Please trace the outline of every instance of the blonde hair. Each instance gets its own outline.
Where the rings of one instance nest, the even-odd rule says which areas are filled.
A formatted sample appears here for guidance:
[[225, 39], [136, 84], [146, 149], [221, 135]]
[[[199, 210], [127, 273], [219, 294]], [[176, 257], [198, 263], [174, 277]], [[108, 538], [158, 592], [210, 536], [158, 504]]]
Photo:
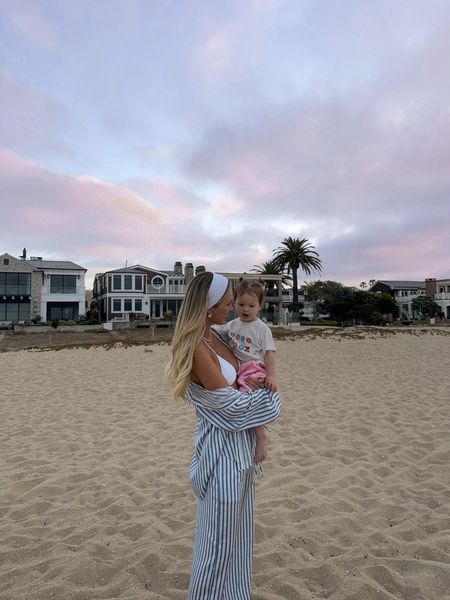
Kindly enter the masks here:
[[166, 370], [166, 378], [175, 399], [184, 399], [189, 384], [193, 361], [193, 354], [203, 335], [205, 326], [205, 320], [208, 308], [208, 294], [213, 278], [213, 272], [203, 272], [195, 277], [190, 283], [178, 315], [174, 334], [171, 346], [171, 359]]

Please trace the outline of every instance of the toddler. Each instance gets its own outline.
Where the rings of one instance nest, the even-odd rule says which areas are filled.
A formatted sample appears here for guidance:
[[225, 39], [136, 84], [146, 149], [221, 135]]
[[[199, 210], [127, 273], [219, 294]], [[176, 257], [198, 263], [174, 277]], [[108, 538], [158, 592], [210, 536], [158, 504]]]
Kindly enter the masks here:
[[[275, 368], [275, 347], [272, 335], [268, 326], [257, 316], [263, 304], [264, 290], [261, 280], [246, 280], [241, 278], [234, 294], [234, 304], [236, 313], [238, 317], [225, 325], [225, 330], [229, 337], [231, 346], [241, 364], [238, 382], [240, 391], [250, 389], [244, 381], [248, 376], [265, 382], [265, 387], [273, 392], [277, 391]], [[267, 457], [268, 437], [265, 427], [255, 427], [256, 439], [255, 463], [260, 463]]]

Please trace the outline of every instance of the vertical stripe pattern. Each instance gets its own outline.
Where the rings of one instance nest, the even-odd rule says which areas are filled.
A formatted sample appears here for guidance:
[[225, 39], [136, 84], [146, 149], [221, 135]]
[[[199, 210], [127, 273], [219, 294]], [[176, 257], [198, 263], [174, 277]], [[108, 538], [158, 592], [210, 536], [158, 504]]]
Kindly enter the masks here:
[[265, 390], [241, 393], [231, 387], [208, 392], [196, 384], [190, 384], [188, 392], [188, 401], [195, 406], [197, 417], [197, 427], [194, 452], [190, 472], [193, 488], [198, 498], [196, 528], [192, 573], [187, 600], [250, 600], [253, 544], [254, 482], [254, 467], [253, 462], [255, 438], [253, 428], [273, 421], [279, 416], [280, 404], [278, 395]]

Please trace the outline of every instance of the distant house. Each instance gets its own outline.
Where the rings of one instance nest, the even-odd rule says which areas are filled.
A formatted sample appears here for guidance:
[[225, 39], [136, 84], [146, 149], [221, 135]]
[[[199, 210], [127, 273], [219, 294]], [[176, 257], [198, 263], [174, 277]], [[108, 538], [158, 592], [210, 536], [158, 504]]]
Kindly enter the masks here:
[[0, 256], [0, 321], [9, 321], [14, 323], [30, 321], [39, 317], [44, 321], [59, 320], [77, 320], [79, 316], [85, 315], [85, 277], [86, 269], [70, 261], [52, 260], [44, 260], [40, 257], [34, 257], [26, 258], [25, 248], [23, 255], [18, 258], [6, 253]]
[[[140, 265], [131, 266], [96, 274], [94, 281], [93, 292], [94, 299], [97, 301], [101, 322], [110, 321], [114, 319], [129, 320], [130, 315], [134, 318], [149, 318], [156, 319], [161, 318], [169, 311], [175, 316], [178, 312], [188, 285], [194, 276], [194, 269], [192, 263], [186, 263], [184, 275], [181, 262], [176, 262], [173, 270], [162, 271]], [[198, 267], [197, 272], [203, 268]]]
[[426, 295], [430, 297], [439, 305], [441, 312], [446, 318], [450, 319], [450, 279], [440, 279], [430, 278], [425, 280]]
[[376, 292], [383, 292], [388, 293], [394, 298], [398, 305], [399, 309], [399, 319], [409, 320], [414, 318], [414, 312], [412, 308], [412, 301], [417, 297], [425, 295], [425, 281], [403, 281], [377, 280], [370, 286], [369, 291]]
[[[308, 298], [308, 286], [303, 285], [298, 288], [299, 296], [299, 301], [303, 306], [300, 313], [302, 319], [311, 320], [322, 317], [329, 315], [327, 314], [317, 314], [314, 302]], [[288, 307], [293, 304], [293, 292], [292, 288], [287, 288], [282, 291], [283, 306]]]
[[[160, 270], [140, 265], [131, 266], [96, 274], [94, 281], [93, 292], [94, 298], [97, 302], [101, 321], [141, 319], [160, 319], [170, 312], [174, 317], [178, 314], [188, 286], [194, 276], [206, 270], [204, 266], [193, 267], [193, 263], [186, 263], [184, 270], [181, 262], [177, 260], [173, 270]], [[270, 320], [278, 320], [281, 307], [281, 276], [276, 276], [235, 273], [222, 273], [235, 285], [240, 277], [259, 278], [273, 281], [277, 294], [265, 297], [264, 308]]]

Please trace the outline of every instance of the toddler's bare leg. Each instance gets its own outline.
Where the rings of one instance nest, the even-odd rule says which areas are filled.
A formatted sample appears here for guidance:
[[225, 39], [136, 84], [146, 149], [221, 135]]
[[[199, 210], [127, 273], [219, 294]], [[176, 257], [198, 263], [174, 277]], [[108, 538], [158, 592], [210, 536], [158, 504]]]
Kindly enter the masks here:
[[260, 426], [255, 428], [256, 440], [256, 445], [254, 461], [256, 464], [261, 463], [267, 458], [269, 438], [266, 428], [264, 426]]

